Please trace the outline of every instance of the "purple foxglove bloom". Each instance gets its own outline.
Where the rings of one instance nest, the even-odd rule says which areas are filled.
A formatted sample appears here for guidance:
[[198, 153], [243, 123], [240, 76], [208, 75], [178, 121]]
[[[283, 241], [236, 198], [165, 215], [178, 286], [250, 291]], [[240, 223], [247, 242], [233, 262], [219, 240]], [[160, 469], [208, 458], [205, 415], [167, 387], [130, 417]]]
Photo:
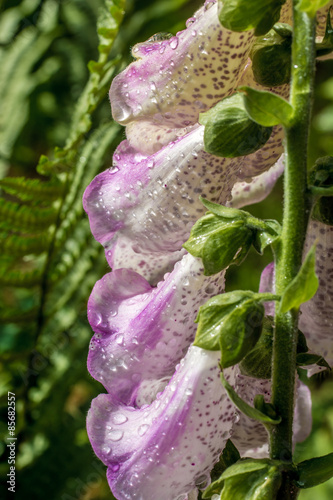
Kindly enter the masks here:
[[[246, 416], [242, 413], [238, 411], [239, 415], [232, 429], [231, 439], [239, 451], [242, 457], [252, 457], [263, 458], [269, 456], [268, 445], [268, 435], [264, 426], [259, 422]], [[296, 384], [296, 392], [293, 427], [293, 440], [294, 444], [304, 441], [311, 432], [312, 425], [311, 402], [311, 393], [308, 387], [298, 380]], [[236, 392], [245, 400], [250, 404], [253, 404], [254, 397], [258, 394], [263, 395], [266, 401], [269, 402], [271, 394], [271, 380], [256, 379], [236, 372], [235, 387]]]
[[[196, 347], [191, 347], [185, 357], [180, 363], [166, 388], [150, 405], [137, 408], [120, 403], [108, 394], [100, 394], [92, 403], [87, 422], [88, 434], [96, 455], [108, 466], [107, 475], [111, 490], [118, 500], [162, 500], [185, 499], [187, 494], [196, 486], [207, 482], [209, 474], [230, 435], [231, 428], [235, 418], [235, 412], [220, 381], [218, 363], [219, 353], [206, 351]], [[233, 383], [233, 369], [228, 369], [229, 382]]]
[[[309, 349], [313, 352], [324, 357], [331, 367], [333, 364], [333, 351], [332, 342], [333, 320], [333, 287], [332, 283], [333, 269], [333, 226], [327, 225], [315, 220], [311, 220], [308, 227], [307, 236], [304, 249], [304, 255], [308, 252], [316, 240], [317, 242], [316, 272], [319, 279], [319, 287], [314, 297], [300, 306], [299, 328], [305, 335]], [[270, 263], [264, 270], [261, 278], [260, 291], [265, 293], [265, 291], [274, 293], [274, 263]], [[266, 314], [274, 315], [274, 302], [270, 302], [265, 305]], [[311, 368], [311, 374], [321, 370], [322, 368], [316, 366]]]
[[102, 383], [114, 400], [138, 406], [150, 402], [157, 392], [163, 389], [167, 381], [174, 372], [174, 368], [184, 356], [195, 335], [196, 327], [194, 322], [200, 306], [206, 302], [210, 297], [223, 291], [224, 281], [224, 273], [210, 277], [204, 276], [201, 260], [186, 254], [183, 258], [156, 288], [152, 288], [144, 278], [135, 272], [128, 269], [119, 269], [107, 274], [95, 285], [88, 303], [88, 317], [95, 334], [91, 342], [88, 360], [88, 368], [92, 376]]
[[105, 247], [107, 260], [113, 269], [128, 267], [140, 273], [153, 283], [157, 282], [181, 256], [181, 246], [188, 238], [192, 225], [206, 210], [199, 199], [200, 195], [214, 202], [225, 203], [229, 197], [233, 186], [239, 178], [244, 178], [242, 171], [250, 175], [256, 175], [262, 172], [260, 166], [265, 169], [277, 160], [281, 152], [281, 137], [271, 139], [260, 151], [246, 157], [230, 159], [216, 157], [203, 151], [203, 127], [199, 126], [192, 130], [189, 134], [166, 146], [156, 153], [146, 157], [134, 150], [127, 141], [121, 143], [114, 155], [114, 168], [98, 175], [87, 188], [84, 197], [84, 208], [88, 214], [93, 235]]
[[316, 272], [319, 279], [319, 287], [315, 295], [312, 299], [301, 306], [301, 313], [299, 323], [299, 327], [306, 337], [309, 349], [325, 358], [329, 365], [333, 367], [333, 344], [332, 340], [333, 332], [333, 226], [327, 225], [317, 221], [313, 220], [309, 223], [305, 249], [305, 254], [317, 240], [316, 268]]

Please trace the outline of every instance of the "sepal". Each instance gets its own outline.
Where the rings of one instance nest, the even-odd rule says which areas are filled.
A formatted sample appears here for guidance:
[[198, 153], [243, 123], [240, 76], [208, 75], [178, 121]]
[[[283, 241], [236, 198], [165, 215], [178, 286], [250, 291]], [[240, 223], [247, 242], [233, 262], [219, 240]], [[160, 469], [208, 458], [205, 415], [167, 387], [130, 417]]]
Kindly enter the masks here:
[[216, 156], [231, 158], [248, 155], [258, 150], [267, 142], [271, 135], [272, 131], [272, 127], [267, 127], [259, 125], [252, 120], [245, 109], [242, 97], [239, 93], [235, 94], [222, 100], [215, 106], [208, 111], [199, 115], [199, 123], [205, 126], [204, 133], [204, 139], [205, 151]]
[[282, 471], [281, 462], [265, 459], [256, 460], [252, 459], [241, 459], [226, 470], [217, 481], [212, 484], [204, 493], [203, 498], [205, 499], [209, 498], [214, 494], [220, 494], [219, 500], [232, 500], [236, 498], [247, 500], [273, 500], [277, 498], [278, 491], [281, 485], [282, 477]]
[[293, 107], [284, 99], [270, 92], [257, 90], [246, 86], [243, 86], [238, 89], [244, 92], [244, 102], [245, 108], [250, 118], [257, 123], [265, 127], [272, 127], [279, 124], [283, 124], [285, 126], [289, 126], [293, 113]]
[[278, 23], [266, 35], [257, 38], [253, 45], [250, 53], [250, 57], [252, 61], [252, 68], [255, 81], [261, 85], [268, 87], [274, 87], [289, 83], [291, 74], [291, 55], [292, 29], [288, 24]]
[[315, 270], [316, 261], [315, 246], [314, 244], [306, 256], [302, 265], [297, 275], [287, 286], [282, 296], [280, 306], [280, 313], [285, 313], [294, 308], [298, 309], [302, 303], [306, 302], [314, 296], [318, 288], [319, 282]]
[[[267, 425], [278, 425], [281, 421], [281, 417], [277, 415], [272, 405], [270, 405], [269, 410], [269, 414], [265, 413], [260, 409], [253, 407], [250, 405], [240, 397], [228, 382], [224, 376], [223, 372], [222, 370], [220, 375], [222, 384], [226, 390], [230, 400], [234, 403], [237, 408], [248, 417], [252, 419], [257, 420]], [[264, 408], [265, 412], [267, 410]]]
[[309, 188], [316, 202], [313, 208], [312, 218], [329, 225], [333, 225], [333, 157], [327, 156], [318, 159], [309, 174]]
[[224, 0], [223, 2], [219, 0], [219, 19], [222, 25], [227, 28], [234, 31], [245, 31], [255, 28], [254, 34], [257, 36], [263, 35], [268, 32], [279, 19], [282, 5], [285, 3], [285, 0]]
[[248, 376], [261, 379], [271, 379], [271, 366], [273, 346], [273, 317], [265, 317], [263, 321], [263, 329], [259, 339], [255, 346], [243, 359], [240, 364], [240, 369], [242, 374]]
[[332, 52], [333, 50], [333, 29], [331, 21], [331, 16], [332, 8], [330, 8], [327, 15], [327, 19], [324, 37], [321, 43], [316, 44], [316, 49], [317, 57], [323, 56], [328, 54]]
[[200, 307], [196, 320], [198, 327], [194, 344], [199, 347], [209, 350], [217, 350], [221, 349], [221, 367], [226, 368], [232, 366], [240, 361], [246, 354], [250, 350], [254, 347], [259, 338], [261, 333], [264, 314], [264, 307], [257, 299], [257, 295], [250, 291], [236, 291], [215, 296]]

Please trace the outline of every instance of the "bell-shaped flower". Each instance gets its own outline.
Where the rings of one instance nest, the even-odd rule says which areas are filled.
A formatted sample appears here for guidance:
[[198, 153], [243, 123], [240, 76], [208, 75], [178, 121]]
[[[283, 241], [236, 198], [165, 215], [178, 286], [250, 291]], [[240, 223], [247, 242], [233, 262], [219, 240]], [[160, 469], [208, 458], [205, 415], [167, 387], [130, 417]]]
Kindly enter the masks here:
[[[258, 421], [250, 418], [240, 412], [238, 418], [233, 426], [231, 437], [232, 441], [239, 451], [242, 457], [252, 457], [263, 458], [269, 456], [268, 443], [268, 434], [264, 426]], [[293, 441], [294, 445], [305, 440], [309, 436], [312, 426], [311, 403], [311, 394], [309, 388], [297, 379], [293, 427]], [[243, 375], [236, 370], [235, 383], [235, 389], [238, 395], [252, 405], [256, 395], [263, 395], [266, 402], [270, 402], [271, 392], [271, 380], [265, 379], [258, 379]]]
[[316, 220], [312, 220], [309, 224], [308, 229], [304, 252], [307, 253], [316, 241], [316, 271], [319, 281], [319, 286], [317, 291], [313, 298], [301, 306], [301, 313], [299, 321], [299, 327], [306, 337], [309, 349], [325, 358], [329, 365], [333, 367], [333, 263], [333, 226], [325, 224]]
[[[111, 490], [118, 500], [164, 500], [185, 499], [187, 494], [197, 486], [207, 483], [210, 471], [216, 462], [229, 437], [235, 417], [235, 412], [220, 381], [218, 363], [219, 353], [206, 351], [192, 346], [177, 368], [173, 376], [163, 392], [150, 405], [137, 408], [121, 404], [108, 394], [100, 394], [92, 403], [87, 422], [88, 434], [96, 455], [108, 466], [107, 475]], [[233, 384], [233, 369], [229, 369], [229, 381]]]
[[88, 368], [92, 376], [102, 383], [114, 400], [138, 406], [148, 403], [157, 392], [163, 389], [167, 381], [173, 375], [175, 366], [184, 356], [195, 335], [196, 327], [194, 321], [199, 309], [210, 297], [223, 291], [224, 281], [224, 274], [208, 277], [203, 275], [202, 261], [187, 254], [176, 264], [174, 270], [169, 274], [154, 288], [140, 275], [128, 269], [119, 269], [107, 274], [95, 285], [88, 303], [88, 317], [95, 334], [91, 341], [88, 359]]

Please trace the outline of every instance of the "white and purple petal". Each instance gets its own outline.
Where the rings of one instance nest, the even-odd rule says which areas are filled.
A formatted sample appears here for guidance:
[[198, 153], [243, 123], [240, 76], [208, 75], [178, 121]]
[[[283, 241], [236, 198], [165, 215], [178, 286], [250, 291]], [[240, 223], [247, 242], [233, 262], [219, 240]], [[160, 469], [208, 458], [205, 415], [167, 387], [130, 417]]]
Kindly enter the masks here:
[[[242, 457], [255, 457], [260, 458], [269, 456], [268, 447], [268, 434], [264, 425], [260, 422], [250, 418], [238, 410], [238, 417], [233, 427], [231, 438], [232, 441], [239, 451]], [[294, 414], [293, 429], [294, 429], [293, 440], [294, 445], [298, 442], [302, 442], [310, 434], [312, 425], [311, 404], [311, 394], [309, 388], [304, 384], [298, 380], [296, 383], [296, 390]], [[249, 404], [253, 406], [254, 397], [258, 394], [263, 395], [266, 402], [270, 402], [271, 392], [271, 380], [257, 379], [243, 375], [237, 371], [235, 375], [235, 389], [239, 396]]]
[[202, 261], [187, 254], [155, 289], [140, 275], [128, 269], [119, 269], [107, 274], [95, 285], [88, 303], [88, 317], [95, 334], [91, 341], [88, 363], [88, 368], [92, 376], [101, 382], [115, 400], [139, 406], [148, 402], [152, 392], [162, 390], [167, 380], [173, 374], [175, 365], [182, 359], [195, 336], [196, 326], [194, 322], [199, 308], [212, 296], [223, 292], [224, 274], [208, 277], [203, 275]]
[[253, 32], [239, 33], [228, 31], [219, 24], [217, 12], [217, 1], [208, 1], [187, 22], [187, 28], [168, 40], [149, 40], [133, 47], [132, 54], [138, 59], [113, 80], [110, 92], [110, 97], [114, 119], [123, 125], [135, 120], [149, 117], [155, 125], [166, 124], [171, 128], [181, 128], [197, 123], [199, 114], [210, 108], [236, 88], [238, 80], [247, 59], [253, 37]]
[[306, 337], [309, 349], [318, 354], [324, 357], [331, 366], [333, 365], [333, 226], [327, 225], [317, 221], [313, 220], [309, 222], [308, 231], [304, 251], [305, 255], [316, 241], [316, 272], [319, 279], [319, 287], [315, 295], [312, 299], [301, 306], [301, 313], [299, 321], [299, 327]]
[[[84, 207], [88, 215], [93, 236], [105, 247], [107, 260], [113, 269], [128, 267], [143, 274], [150, 281], [155, 283], [162, 273], [169, 271], [175, 261], [180, 255], [174, 253], [180, 251], [183, 243], [188, 239], [192, 225], [205, 213], [205, 209], [199, 199], [199, 195], [211, 201], [224, 204], [231, 198], [231, 191], [236, 182], [261, 173], [275, 163], [282, 151], [282, 141], [279, 136], [275, 141], [273, 132], [271, 141], [260, 150], [246, 157], [232, 158], [220, 158], [206, 153], [203, 148], [203, 127], [195, 127], [191, 132], [166, 146], [156, 153], [147, 157], [136, 151], [126, 140], [121, 143], [114, 156], [114, 167], [98, 175], [87, 188], [83, 198]], [[130, 261], [129, 255], [142, 255]]]
[[[183, 498], [198, 485], [207, 482], [210, 473], [228, 439], [235, 416], [233, 406], [228, 399], [220, 380], [218, 363], [219, 353], [206, 351], [192, 346], [185, 357], [178, 366], [172, 378], [161, 395], [150, 405], [139, 409], [116, 402], [109, 394], [102, 394], [95, 399], [88, 414], [87, 427], [90, 440], [96, 454], [108, 467], [107, 476], [112, 491], [118, 500], [173, 500], [179, 497]], [[228, 379], [233, 384], [233, 369], [230, 369]]]

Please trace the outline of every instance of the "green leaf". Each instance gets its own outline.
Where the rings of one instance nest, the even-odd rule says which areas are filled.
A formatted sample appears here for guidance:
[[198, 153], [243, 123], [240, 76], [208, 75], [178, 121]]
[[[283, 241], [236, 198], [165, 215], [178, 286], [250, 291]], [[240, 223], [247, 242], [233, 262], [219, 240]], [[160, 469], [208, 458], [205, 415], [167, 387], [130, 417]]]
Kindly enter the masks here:
[[238, 395], [235, 391], [230, 385], [225, 378], [221, 370], [221, 380], [223, 385], [226, 390], [229, 397], [236, 407], [240, 409], [244, 414], [250, 418], [257, 420], [266, 424], [273, 424], [275, 425], [281, 423], [281, 417], [272, 418], [262, 412], [251, 406], [242, 399]]
[[318, 457], [308, 460], [302, 462], [297, 465], [298, 478], [295, 482], [299, 488], [310, 488], [322, 483], [330, 479], [333, 475], [333, 453], [320, 457]]
[[289, 25], [282, 23], [278, 23], [264, 36], [256, 38], [253, 45], [250, 53], [250, 57], [252, 61], [252, 69], [254, 78], [256, 82], [265, 87], [270, 87], [279, 86], [290, 82], [291, 70], [291, 55], [292, 29]]
[[238, 89], [245, 93], [244, 100], [245, 107], [251, 119], [260, 125], [267, 127], [271, 127], [280, 124], [287, 126], [289, 125], [293, 114], [293, 107], [284, 99], [270, 92], [257, 90], [246, 86], [243, 86]]
[[314, 244], [306, 256], [304, 261], [298, 274], [289, 284], [282, 295], [280, 307], [280, 312], [284, 313], [294, 308], [298, 309], [301, 304], [311, 299], [317, 291], [319, 282], [315, 272], [316, 259], [315, 250], [315, 246]]
[[317, 10], [318, 10], [322, 7], [323, 7], [329, 3], [329, 0], [299, 0], [299, 1], [296, 5], [297, 9], [302, 12], [306, 12], [310, 17], [315, 17], [316, 15]]
[[275, 23], [279, 20], [281, 7], [285, 2], [285, 0], [223, 0], [223, 2], [219, 0], [219, 19], [222, 25], [226, 28], [235, 31], [246, 31], [255, 28], [255, 35], [258, 36], [263, 35], [269, 31]]
[[248, 114], [245, 109], [242, 97], [238, 92], [232, 96], [224, 99], [208, 111], [199, 115], [199, 123], [205, 126], [204, 133], [204, 145], [207, 152], [217, 156], [232, 158], [247, 155], [256, 151], [262, 147], [268, 140], [272, 131], [272, 127], [264, 127], [259, 125], [249, 118]]

